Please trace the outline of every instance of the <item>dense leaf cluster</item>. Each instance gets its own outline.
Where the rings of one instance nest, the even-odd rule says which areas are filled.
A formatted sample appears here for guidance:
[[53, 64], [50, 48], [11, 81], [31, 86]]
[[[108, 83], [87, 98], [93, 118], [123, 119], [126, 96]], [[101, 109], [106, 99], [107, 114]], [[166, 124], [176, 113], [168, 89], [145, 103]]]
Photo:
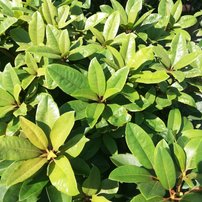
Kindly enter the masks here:
[[126, 202], [190, 201], [197, 202], [201, 201], [202, 171], [202, 51], [202, 10], [192, 14], [183, 14], [183, 1], [161, 0], [153, 9], [151, 2], [140, 0], [117, 1], [113, 0], [100, 2], [72, 0], [0, 0], [0, 149], [0, 201], [5, 202], [34, 202], [38, 201], [65, 202], [89, 201], [96, 202]]

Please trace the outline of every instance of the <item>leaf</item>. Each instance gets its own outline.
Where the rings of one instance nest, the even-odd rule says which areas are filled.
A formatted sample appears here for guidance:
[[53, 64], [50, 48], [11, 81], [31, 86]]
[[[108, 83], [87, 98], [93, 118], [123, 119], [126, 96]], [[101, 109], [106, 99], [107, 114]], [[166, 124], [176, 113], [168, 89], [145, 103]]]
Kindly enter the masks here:
[[186, 55], [185, 55], [174, 65], [174, 69], [177, 70], [185, 67], [189, 65], [197, 59], [198, 59], [199, 56], [202, 55], [202, 53], [200, 52], [193, 52], [191, 53], [190, 53]]
[[70, 7], [67, 5], [61, 5], [58, 9], [57, 22], [58, 20], [58, 28], [60, 29], [65, 27], [65, 25], [66, 27], [68, 23], [66, 22], [68, 18], [69, 14]]
[[143, 166], [149, 169], [153, 167], [154, 150], [155, 148], [153, 143], [151, 139], [147, 133], [140, 127], [137, 125], [132, 123], [128, 123], [126, 126], [126, 141], [127, 145], [132, 153], [139, 161]]
[[49, 23], [46, 27], [46, 37], [47, 41], [46, 42], [46, 46], [47, 46], [57, 51], [58, 52], [60, 52], [59, 45], [59, 41], [60, 31], [54, 26], [50, 24]]
[[88, 105], [86, 109], [86, 116], [88, 123], [91, 128], [95, 127], [94, 126], [97, 122], [99, 118], [104, 110], [105, 106], [103, 103], [92, 103]]
[[7, 186], [11, 186], [24, 181], [33, 175], [40, 169], [44, 166], [43, 165], [48, 161], [44, 158], [42, 158], [38, 157], [40, 158], [35, 158], [23, 161], [19, 161], [15, 162], [7, 169], [6, 170], [3, 174], [1, 179], [3, 183], [7, 185]]
[[128, 113], [125, 107], [123, 106], [121, 106], [117, 104], [108, 104], [104, 111], [103, 116], [109, 123], [115, 126], [120, 127], [122, 126], [131, 120], [131, 115], [129, 114]]
[[68, 30], [62, 30], [59, 37], [58, 43], [60, 51], [61, 52], [63, 57], [66, 57], [68, 55], [70, 47], [70, 40]]
[[59, 117], [60, 116], [59, 111], [59, 110], [56, 103], [54, 101], [52, 97], [48, 94], [42, 94], [42, 95], [38, 104], [36, 114], [36, 122], [39, 127], [42, 128], [46, 135], [49, 136], [51, 130], [55, 122]]
[[156, 45], [158, 46], [154, 46], [153, 49], [155, 54], [159, 59], [160, 57], [160, 61], [164, 64], [162, 65], [165, 65], [165, 67], [170, 68], [171, 64], [170, 57], [169, 59], [168, 52], [160, 45]]
[[[15, 70], [11, 67], [8, 67], [4, 69], [2, 80], [2, 84], [4, 89], [8, 92], [15, 97], [14, 95], [14, 91], [16, 87], [14, 86], [19, 86], [20, 88], [20, 81]], [[18, 99], [15, 100], [18, 101]], [[16, 97], [18, 97], [17, 95]], [[20, 89], [21, 91], [21, 88]]]
[[183, 58], [183, 56], [187, 54], [187, 52], [186, 41], [184, 37], [181, 33], [178, 33], [173, 39], [171, 43], [171, 62], [172, 66], [175, 66], [178, 61], [180, 61], [181, 58]]
[[182, 28], [184, 29], [192, 26], [196, 24], [197, 22], [197, 18], [195, 16], [191, 15], [184, 15], [184, 17], [183, 15], [177, 23], [177, 25], [178, 25]]
[[145, 113], [145, 121], [148, 126], [157, 132], [163, 132], [167, 130], [167, 129], [164, 122], [163, 121], [163, 120], [156, 116], [156, 115], [148, 113]]
[[129, 68], [125, 67], [124, 67], [120, 69], [113, 74], [107, 81], [107, 88], [105, 93], [103, 99], [104, 100], [113, 95], [121, 91], [123, 88], [126, 82], [129, 71]]
[[165, 189], [164, 189], [159, 181], [151, 181], [147, 182], [138, 184], [138, 188], [143, 196], [148, 200], [153, 198], [157, 196], [161, 196], [162, 197], [164, 196], [166, 192]]
[[61, 59], [61, 57], [60, 52], [59, 52], [56, 50], [47, 46], [32, 46], [26, 50], [29, 52], [35, 54], [39, 56], [41, 56], [54, 59]]
[[58, 151], [59, 147], [64, 144], [64, 143], [73, 127], [75, 121], [74, 116], [74, 112], [72, 111], [68, 112], [67, 112], [60, 116], [55, 122], [52, 128], [50, 135], [50, 139], [54, 150], [57, 151]]
[[170, 110], [168, 117], [167, 125], [168, 129], [172, 129], [172, 131], [174, 131], [176, 135], [178, 133], [181, 127], [182, 121], [182, 119], [181, 114], [179, 109], [175, 108], [175, 109]]
[[172, 189], [174, 187], [176, 180], [176, 173], [174, 163], [168, 151], [168, 146], [165, 140], [161, 140], [157, 145], [154, 152], [154, 169], [157, 176], [160, 182], [165, 189], [168, 190]]
[[5, 160], [24, 160], [33, 158], [37, 157], [41, 155], [41, 151], [29, 142], [26, 138], [22, 138], [15, 136], [3, 136], [1, 137], [0, 138], [0, 159]]
[[70, 139], [67, 143], [66, 145], [65, 143], [65, 152], [70, 155], [70, 156], [74, 158], [78, 156], [82, 151], [85, 145], [89, 140], [89, 139], [84, 136], [86, 135], [80, 134], [78, 135], [77, 135]]
[[12, 95], [10, 95], [7, 91], [0, 87], [0, 93], [1, 97], [0, 102], [0, 106], [3, 106], [1, 107], [6, 106], [13, 105], [14, 108], [15, 106], [14, 107], [15, 101]]
[[144, 71], [140, 73], [142, 74], [135, 74], [135, 75], [131, 77], [131, 79], [135, 79], [135, 82], [147, 84], [152, 84], [159, 83], [168, 79], [169, 77], [165, 70], [159, 70], [154, 72], [148, 71]]
[[88, 196], [92, 196], [97, 193], [101, 186], [101, 178], [99, 169], [95, 166], [93, 166], [87, 179], [83, 182], [82, 187], [82, 189], [83, 193], [87, 195]]
[[178, 101], [184, 104], [194, 107], [196, 107], [196, 105], [195, 101], [192, 96], [189, 95], [185, 93], [181, 92], [180, 91], [180, 95], [177, 97]]
[[57, 190], [54, 186], [50, 185], [51, 186], [46, 187], [46, 191], [49, 201], [50, 202], [72, 202], [72, 197]]
[[104, 197], [102, 196], [93, 195], [91, 201], [94, 202], [111, 202]]
[[[133, 0], [131, 1], [129, 1], [126, 5], [126, 10], [128, 17], [128, 23], [134, 24], [134, 23], [136, 20], [139, 12], [141, 11], [143, 2], [142, 0]], [[131, 6], [130, 3], [131, 2], [132, 2], [132, 4]], [[130, 6], [130, 7], [129, 9], [129, 4]]]
[[141, 167], [141, 165], [139, 161], [138, 161], [134, 155], [127, 153], [125, 154], [113, 154], [110, 158], [110, 159], [117, 167], [125, 165], [134, 165], [138, 167]]
[[154, 59], [153, 51], [151, 47], [145, 47], [147, 48], [142, 48], [136, 52], [130, 60], [128, 61], [127, 66], [131, 68], [129, 69], [136, 70], [140, 67], [140, 66], [146, 62], [150, 61]]
[[42, 4], [42, 9], [43, 15], [48, 25], [49, 24], [55, 25], [55, 17], [57, 16], [57, 12], [56, 8], [53, 4], [51, 0], [44, 0]]
[[99, 46], [95, 44], [90, 44], [86, 45], [80, 46], [70, 51], [69, 54], [68, 58], [70, 61], [74, 61], [81, 60], [88, 57], [99, 50], [99, 48], [98, 50]]
[[6, 31], [8, 29], [14, 24], [17, 22], [17, 18], [13, 17], [6, 17], [1, 21], [0, 26], [0, 35], [4, 34]]
[[107, 48], [111, 53], [115, 62], [119, 69], [125, 66], [124, 63], [124, 61], [119, 51], [118, 51], [114, 48], [110, 46], [107, 46]]
[[103, 35], [105, 39], [105, 41], [113, 40], [115, 37], [118, 31], [120, 23], [120, 16], [119, 12], [115, 11], [117, 12], [114, 12], [110, 15], [109, 16], [106, 21], [104, 26]]
[[88, 82], [90, 87], [92, 91], [98, 95], [99, 97], [103, 96], [105, 92], [106, 86], [105, 76], [101, 65], [98, 62], [96, 58], [93, 58], [90, 63], [88, 73]]
[[0, 1], [0, 7], [3, 9], [1, 11], [2, 13], [7, 15], [11, 17], [14, 17], [14, 15], [13, 11], [11, 7], [11, 2], [9, 1], [2, 1], [4, 0]]
[[173, 1], [171, 0], [161, 0], [158, 6], [158, 13], [162, 16], [170, 16], [170, 12], [173, 6]]
[[111, 0], [111, 3], [114, 10], [119, 12], [121, 21], [119, 22], [122, 24], [127, 25], [128, 21], [127, 23], [128, 19], [127, 21], [127, 15], [124, 9], [121, 4], [117, 1], [115, 0]]
[[38, 198], [38, 197], [41, 193], [43, 189], [46, 185], [48, 182], [48, 180], [42, 180], [34, 182], [30, 182], [30, 180], [26, 180], [22, 185], [20, 189], [19, 196], [19, 200], [21, 201], [25, 200], [29, 200], [34, 197]]
[[123, 39], [122, 45], [120, 49], [120, 54], [121, 52], [122, 58], [126, 59], [125, 60], [125, 63], [127, 67], [128, 63], [131, 59], [135, 53], [136, 45], [135, 38], [136, 38], [135, 34], [131, 33], [127, 35], [126, 34], [124, 41]]
[[98, 194], [100, 195], [101, 194], [107, 194], [109, 197], [112, 196], [118, 192], [119, 186], [118, 182], [113, 181], [108, 179], [104, 179], [101, 184], [101, 189]]
[[192, 139], [185, 145], [184, 150], [186, 154], [186, 170], [194, 169], [198, 167], [197, 166], [196, 157], [198, 152], [200, 153], [202, 152], [197, 150], [200, 148], [200, 147], [202, 143], [201, 139], [197, 138], [193, 138], [195, 139]]
[[70, 95], [74, 93], [77, 89], [82, 89], [87, 87], [88, 85], [86, 77], [80, 72], [74, 69], [69, 66], [62, 65], [58, 64], [52, 64], [48, 66], [48, 72], [52, 78], [62, 90], [66, 93]]
[[192, 192], [194, 193], [190, 193], [183, 195], [183, 196], [181, 200], [181, 202], [191, 202], [189, 201], [200, 202], [201, 200], [202, 194], [200, 193]]
[[145, 169], [144, 168], [131, 165], [125, 165], [117, 168], [112, 171], [109, 176], [109, 179], [120, 182], [130, 183], [134, 183], [147, 182], [152, 180], [152, 175]]
[[101, 12], [97, 12], [97, 13], [93, 15], [88, 18], [87, 19], [85, 23], [85, 30], [87, 30], [95, 26], [104, 20], [108, 15], [107, 13]]
[[184, 172], [186, 167], [185, 168], [186, 164], [186, 156], [184, 151], [181, 147], [181, 146], [176, 143], [173, 144], [174, 148], [174, 153], [176, 158], [181, 170], [181, 172]]
[[6, 106], [0, 107], [0, 118], [2, 118], [9, 112], [14, 110], [15, 109], [15, 105], [10, 105]]
[[39, 45], [43, 44], [45, 32], [45, 27], [43, 19], [41, 15], [37, 10], [32, 16], [32, 18], [30, 19], [32, 19], [29, 23], [29, 28], [28, 26], [29, 31], [29, 35], [32, 43], [34, 44], [32, 45]]
[[46, 150], [48, 147], [48, 140], [45, 134], [41, 128], [40, 128], [36, 125], [27, 119], [23, 117], [20, 117], [20, 125], [23, 131], [24, 135], [28, 138], [30, 142], [38, 148], [42, 150]]
[[61, 156], [59, 157], [49, 164], [48, 171], [48, 175], [50, 180], [52, 184], [57, 190], [62, 192], [70, 196], [74, 196], [78, 194], [79, 193], [77, 187], [77, 185], [74, 173], [68, 159], [64, 156]]
[[182, 1], [181, 0], [177, 0], [173, 6], [171, 11], [171, 15], [174, 19], [174, 20], [176, 23], [179, 19], [182, 13]]

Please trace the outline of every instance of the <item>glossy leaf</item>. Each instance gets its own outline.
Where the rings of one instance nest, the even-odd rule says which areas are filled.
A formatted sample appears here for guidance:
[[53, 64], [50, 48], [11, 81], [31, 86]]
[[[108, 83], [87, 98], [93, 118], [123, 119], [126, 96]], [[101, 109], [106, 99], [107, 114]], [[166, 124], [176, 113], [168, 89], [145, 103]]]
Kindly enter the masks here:
[[199, 138], [195, 138], [193, 139], [192, 139], [186, 144], [184, 148], [186, 155], [186, 168], [187, 170], [196, 168], [197, 167], [196, 156], [198, 152], [202, 152], [197, 150], [199, 149], [197, 148], [200, 148], [202, 143], [200, 139]]
[[140, 66], [146, 62], [147, 62], [154, 59], [153, 51], [151, 47], [145, 47], [147, 48], [142, 48], [136, 52], [130, 60], [128, 61], [127, 66], [134, 70], [138, 69]]
[[153, 167], [154, 150], [155, 148], [153, 143], [151, 139], [147, 133], [140, 127], [137, 125], [132, 123], [128, 123], [126, 127], [126, 142], [129, 148], [132, 153], [139, 161], [144, 167], [149, 168], [149, 169]]
[[58, 106], [57, 108], [57, 104], [56, 104], [51, 96], [47, 94], [43, 94], [41, 97], [41, 98], [37, 107], [36, 116], [36, 122], [39, 127], [43, 129], [47, 136], [48, 135], [49, 135], [52, 128], [55, 122], [59, 117], [60, 116]]
[[160, 45], [156, 45], [158, 46], [154, 46], [153, 49], [155, 54], [159, 59], [160, 57], [160, 62], [162, 62], [165, 66], [165, 67], [169, 68], [171, 66], [171, 62], [169, 56], [168, 57], [168, 52]]
[[153, 198], [157, 196], [161, 196], [162, 197], [164, 196], [166, 192], [164, 188], [162, 186], [159, 181], [148, 181], [150, 182], [140, 183], [138, 186], [138, 188], [143, 196], [148, 200]]
[[46, 191], [49, 201], [50, 202], [55, 202], [53, 201], [62, 202], [72, 202], [72, 197], [57, 190], [54, 186], [50, 185], [51, 186], [46, 187]]
[[105, 92], [106, 86], [105, 76], [101, 65], [98, 62], [96, 58], [94, 58], [91, 62], [89, 66], [88, 75], [88, 82], [90, 87], [92, 91], [98, 95], [99, 97], [103, 96]]
[[65, 113], [58, 118], [55, 122], [52, 128], [50, 135], [50, 139], [54, 150], [57, 151], [58, 151], [59, 147], [64, 144], [64, 143], [66, 139], [70, 133], [70, 132], [73, 127], [75, 119], [74, 118], [74, 112], [72, 111]]
[[81, 134], [77, 135], [70, 139], [65, 146], [65, 152], [71, 156], [75, 158], [76, 157], [81, 153], [85, 145], [85, 144], [90, 140], [83, 135], [84, 134]]
[[174, 148], [174, 153], [176, 157], [178, 163], [182, 172], [184, 172], [186, 167], [186, 157], [185, 152], [181, 147], [181, 146], [176, 143], [173, 144]]
[[182, 11], [182, 1], [181, 0], [177, 0], [173, 6], [171, 12], [171, 14], [175, 21], [176, 23], [178, 21], [181, 15]]
[[195, 16], [191, 15], [185, 15], [181, 17], [177, 24], [181, 26], [180, 27], [184, 29], [185, 28], [191, 27], [192, 26], [196, 24], [197, 22], [197, 20]]
[[83, 46], [79, 46], [79, 47], [74, 49], [69, 52], [68, 60], [69, 59], [71, 61], [75, 61], [83, 59], [88, 57], [94, 53], [98, 51], [99, 46], [98, 46], [95, 44], [90, 44]]
[[60, 35], [60, 31], [57, 28], [50, 24], [49, 23], [46, 27], [46, 39], [47, 37], [46, 45], [51, 48], [53, 48], [53, 49], [58, 51], [59, 53], [60, 51], [59, 46], [59, 42], [58, 40]]
[[50, 180], [52, 184], [57, 190], [62, 192], [70, 196], [74, 196], [78, 194], [77, 184], [76, 181], [75, 176], [70, 163], [68, 159], [64, 156], [61, 156], [59, 157], [49, 164], [48, 171], [48, 175]]
[[86, 21], [85, 26], [85, 30], [87, 30], [95, 26], [101, 22], [108, 16], [107, 13], [101, 12], [97, 12], [97, 13], [89, 17]]
[[154, 169], [157, 176], [163, 187], [168, 190], [173, 188], [175, 184], [176, 180], [176, 173], [174, 163], [169, 153], [167, 143], [163, 140], [161, 140], [157, 145], [155, 149], [154, 156]]
[[125, 11], [123, 7], [119, 2], [115, 0], [111, 0], [111, 3], [114, 10], [119, 12], [121, 21], [120, 23], [126, 25], [128, 21], [126, 12]]
[[26, 50], [29, 52], [35, 54], [39, 56], [41, 56], [54, 59], [60, 59], [61, 57], [60, 52], [50, 47], [46, 46], [32, 46]]
[[29, 142], [26, 138], [22, 138], [15, 136], [4, 136], [0, 138], [0, 159], [3, 160], [22, 160], [29, 159], [37, 157], [41, 155], [41, 151], [36, 147]]
[[124, 165], [126, 166], [121, 166], [115, 169], [110, 173], [109, 178], [109, 179], [120, 182], [133, 183], [148, 182], [148, 181], [152, 180], [152, 175], [145, 169], [144, 168], [130, 165]]
[[105, 39], [105, 41], [113, 40], [117, 33], [119, 28], [120, 22], [120, 14], [117, 12], [115, 12], [111, 14], [107, 19], [105, 23], [104, 29], [103, 31], [103, 35]]
[[82, 189], [83, 193], [84, 193], [88, 196], [92, 196], [97, 193], [100, 188], [101, 184], [101, 178], [99, 169], [97, 167], [93, 166], [88, 177], [84, 182], [82, 185]]
[[99, 118], [104, 110], [105, 106], [103, 103], [92, 103], [88, 105], [86, 109], [86, 116], [88, 123], [91, 128], [95, 127], [94, 126], [97, 122]]
[[43, 15], [47, 23], [50, 24], [55, 25], [55, 18], [57, 15], [57, 11], [51, 0], [44, 0], [42, 5], [42, 9]]
[[29, 34], [31, 41], [33, 44], [34, 45], [41, 45], [43, 43], [44, 39], [45, 31], [45, 27], [43, 19], [41, 15], [38, 11], [37, 11], [33, 14], [32, 19], [29, 24]]
[[24, 134], [29, 140], [31, 143], [37, 147], [42, 150], [46, 150], [48, 147], [48, 140], [45, 134], [42, 129], [38, 126], [34, 124], [34, 123], [23, 117], [20, 117], [20, 125]]
[[118, 166], [127, 165], [134, 165], [140, 167], [141, 165], [134, 155], [127, 153], [125, 154], [113, 154], [110, 158], [111, 161], [118, 167]]
[[48, 180], [42, 180], [34, 182], [30, 182], [30, 180], [26, 180], [22, 185], [20, 189], [19, 196], [19, 200], [21, 201], [25, 200], [29, 200], [34, 197], [38, 198], [37, 197], [39, 196], [43, 189], [46, 185], [48, 182]]
[[168, 128], [173, 130], [176, 133], [178, 133], [181, 127], [182, 121], [182, 119], [181, 114], [179, 109], [175, 108], [175, 109], [170, 110], [168, 117], [167, 126]]
[[11, 95], [5, 90], [1, 88], [0, 89], [1, 98], [0, 101], [0, 106], [6, 106], [15, 104], [15, 101], [12, 95]]
[[[139, 12], [141, 11], [143, 2], [142, 0], [134, 0], [136, 1], [132, 0], [132, 2], [131, 0], [127, 3], [126, 7], [126, 11], [128, 16], [128, 23], [134, 24], [134, 23], [136, 20]], [[130, 5], [130, 1], [132, 4], [133, 5]]]
[[104, 95], [103, 100], [104, 100], [113, 95], [121, 91], [123, 88], [125, 84], [129, 71], [130, 70], [126, 67], [122, 68], [114, 73], [107, 81], [107, 86], [106, 91]]
[[134, 78], [136, 82], [141, 83], [148, 84], [152, 84], [159, 83], [168, 79], [169, 77], [165, 70], [160, 70], [158, 71], [153, 72], [149, 71], [144, 71], [140, 74], [137, 74], [131, 77], [133, 80]]
[[171, 62], [172, 66], [175, 66], [178, 61], [180, 61], [180, 60], [183, 56], [187, 54], [186, 41], [183, 35], [179, 33], [173, 38], [171, 45]]
[[67, 30], [62, 30], [59, 37], [58, 42], [59, 47], [60, 51], [61, 52], [63, 57], [66, 57], [68, 55], [70, 47], [70, 41], [69, 34]]
[[0, 35], [4, 34], [6, 30], [12, 26], [13, 24], [17, 22], [17, 18], [13, 17], [8, 17], [4, 18], [1, 22], [0, 27]]
[[23, 181], [27, 179], [37, 172], [37, 171], [43, 167], [43, 165], [48, 161], [44, 158], [42, 158], [38, 157], [40, 158], [35, 158], [23, 161], [19, 161], [15, 162], [3, 173], [2, 178], [2, 182], [8, 186], [11, 186]]
[[[2, 84], [5, 90], [6, 88], [7, 92], [8, 92], [15, 97], [15, 88], [18, 87], [19, 87], [20, 91], [21, 90], [20, 85], [20, 81], [14, 68], [10, 67], [8, 67], [4, 69], [2, 80]], [[18, 95], [17, 95], [15, 100], [18, 101]]]
[[174, 69], [177, 70], [187, 66], [188, 65], [189, 65], [193, 62], [198, 58], [201, 53], [202, 55], [202, 53], [198, 52], [192, 52], [194, 53], [190, 53], [184, 56], [174, 65]]
[[48, 71], [51, 77], [64, 92], [71, 95], [72, 94], [78, 89], [82, 89], [88, 86], [87, 81], [83, 74], [78, 71], [74, 69], [69, 66], [62, 65], [58, 64], [52, 64], [48, 66]]

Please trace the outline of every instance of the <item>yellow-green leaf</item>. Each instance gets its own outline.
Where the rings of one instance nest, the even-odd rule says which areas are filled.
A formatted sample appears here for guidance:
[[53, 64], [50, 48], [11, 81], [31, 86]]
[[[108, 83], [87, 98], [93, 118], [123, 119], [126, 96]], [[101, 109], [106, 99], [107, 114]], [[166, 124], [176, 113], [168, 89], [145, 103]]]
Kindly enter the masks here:
[[69, 112], [65, 113], [58, 118], [54, 124], [50, 134], [50, 139], [54, 150], [57, 151], [58, 151], [59, 147], [64, 144], [64, 143], [66, 139], [70, 133], [70, 132], [73, 127], [75, 119], [73, 110]]
[[27, 119], [23, 117], [20, 117], [20, 124], [24, 134], [30, 141], [31, 143], [37, 147], [42, 150], [46, 150], [48, 147], [48, 140], [45, 134], [41, 128], [40, 128], [36, 125]]
[[77, 184], [73, 170], [69, 161], [65, 156], [60, 156], [59, 158], [55, 159], [54, 160], [54, 161], [50, 163], [48, 170], [48, 175], [51, 182], [53, 186], [54, 186], [60, 191], [68, 195], [73, 196], [77, 195], [79, 193], [77, 188]]

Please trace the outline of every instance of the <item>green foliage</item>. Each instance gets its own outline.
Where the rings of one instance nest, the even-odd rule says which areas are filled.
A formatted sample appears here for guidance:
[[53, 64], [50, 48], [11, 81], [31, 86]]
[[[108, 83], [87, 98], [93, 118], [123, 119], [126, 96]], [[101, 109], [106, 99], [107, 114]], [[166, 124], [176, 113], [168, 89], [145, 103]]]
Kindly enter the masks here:
[[194, 13], [184, 13], [184, 1], [160, 0], [154, 7], [149, 1], [137, 0], [120, 1], [116, 0], [105, 1], [77, 0], [0, 0], [0, 161], [0, 201], [63, 202], [89, 201], [98, 202], [183, 201], [201, 201], [202, 143], [202, 49], [201, 11]]

